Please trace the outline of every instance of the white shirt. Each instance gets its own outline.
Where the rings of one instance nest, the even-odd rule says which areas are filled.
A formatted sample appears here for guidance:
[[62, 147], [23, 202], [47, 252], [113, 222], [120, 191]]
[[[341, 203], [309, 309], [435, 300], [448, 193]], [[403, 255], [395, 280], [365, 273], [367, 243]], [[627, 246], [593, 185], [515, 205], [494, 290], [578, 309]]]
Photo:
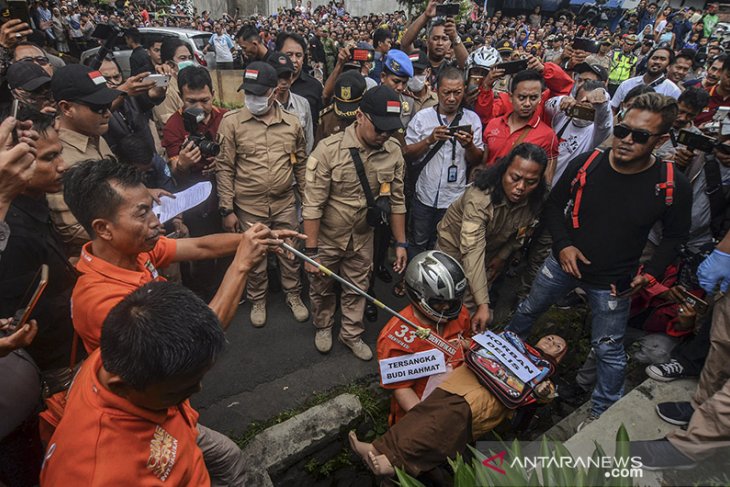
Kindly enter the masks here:
[[308, 101], [303, 97], [294, 93], [290, 92], [289, 99], [287, 104], [281, 104], [284, 109], [298, 116], [299, 120], [304, 132], [306, 144], [306, 152], [308, 156], [313, 148], [313, 125], [310, 105]]
[[[467, 180], [467, 164], [465, 158], [465, 150], [457, 140], [453, 139], [445, 142], [439, 151], [426, 165], [421, 172], [416, 184], [416, 196], [420, 202], [433, 208], [445, 209], [461, 196], [466, 186]], [[405, 138], [407, 145], [417, 143], [430, 136], [435, 128], [442, 125], [449, 125], [444, 117], [437, 114], [436, 107], [420, 110], [415, 114], [408, 125]], [[471, 125], [474, 136], [474, 145], [481, 150], [484, 146], [482, 138], [483, 129], [479, 116], [471, 110], [465, 109], [458, 125]], [[456, 182], [448, 182], [448, 176], [449, 168], [452, 164], [452, 149], [454, 153], [454, 163], [457, 168]], [[430, 151], [427, 151], [415, 165]]]
[[[634, 87], [645, 84], [643, 75], [630, 78], [621, 83], [615, 93], [611, 103], [612, 108], [618, 109], [626, 96]], [[678, 99], [682, 92], [678, 86], [667, 78], [666, 77], [663, 82], [654, 87], [655, 92]]]
[[216, 56], [216, 62], [233, 62], [233, 56], [231, 50], [234, 46], [232, 40], [227, 34], [219, 35], [215, 33], [209, 38], [209, 44], [214, 47]]
[[613, 126], [613, 116], [609, 106], [610, 98], [606, 92], [607, 102], [597, 107], [594, 122], [586, 126], [578, 126], [584, 121], [578, 120], [570, 121], [566, 113], [559, 110], [561, 100], [565, 97], [561, 96], [550, 98], [545, 104], [545, 111], [548, 117], [552, 117], [552, 127], [556, 134], [567, 124], [568, 124], [559, 138], [559, 153], [555, 173], [551, 184], [554, 187], [570, 161], [580, 154], [591, 151], [602, 143], [611, 134]]

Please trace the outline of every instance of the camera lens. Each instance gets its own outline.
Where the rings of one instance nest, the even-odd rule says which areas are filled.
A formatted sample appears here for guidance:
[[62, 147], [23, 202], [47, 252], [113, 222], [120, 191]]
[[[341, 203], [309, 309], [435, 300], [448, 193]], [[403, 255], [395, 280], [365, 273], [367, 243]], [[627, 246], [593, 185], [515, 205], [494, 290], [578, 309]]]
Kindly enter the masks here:
[[220, 151], [220, 145], [214, 142], [209, 140], [203, 139], [198, 144], [201, 154], [208, 156], [217, 156]]

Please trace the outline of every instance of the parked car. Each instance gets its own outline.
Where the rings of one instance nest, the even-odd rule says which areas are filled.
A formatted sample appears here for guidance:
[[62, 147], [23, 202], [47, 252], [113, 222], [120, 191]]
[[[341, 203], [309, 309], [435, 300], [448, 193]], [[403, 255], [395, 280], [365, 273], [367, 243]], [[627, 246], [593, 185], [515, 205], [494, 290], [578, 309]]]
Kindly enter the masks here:
[[[211, 69], [215, 69], [215, 53], [212, 51], [204, 54], [203, 50], [210, 38], [211, 33], [188, 29], [165, 27], [143, 27], [138, 29], [142, 35], [142, 46], [149, 46], [152, 39], [156, 39], [168, 37], [176, 37], [181, 39], [187, 43], [191, 48], [197, 63]], [[130, 67], [129, 60], [131, 53], [125, 42], [124, 37], [119, 37], [113, 49], [113, 54], [121, 68], [126, 79], [130, 74]], [[85, 63], [96, 55], [99, 47], [84, 51], [81, 56], [81, 63]]]

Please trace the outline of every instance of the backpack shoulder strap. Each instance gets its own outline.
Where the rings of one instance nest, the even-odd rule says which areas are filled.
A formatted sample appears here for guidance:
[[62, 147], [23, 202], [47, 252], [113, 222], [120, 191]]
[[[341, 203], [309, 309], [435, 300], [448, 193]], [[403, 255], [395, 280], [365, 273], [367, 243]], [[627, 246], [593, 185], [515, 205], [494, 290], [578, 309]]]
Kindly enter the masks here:
[[574, 178], [571, 183], [571, 193], [573, 196], [572, 221], [573, 228], [576, 229], [580, 226], [578, 217], [582, 198], [583, 188], [585, 187], [587, 180], [587, 176], [591, 170], [596, 167], [592, 164], [598, 156], [603, 154], [602, 149], [595, 149], [593, 153], [589, 156], [585, 162], [581, 167]]
[[655, 191], [658, 196], [663, 189], [665, 192], [665, 205], [670, 207], [673, 203], [673, 194], [675, 186], [674, 169], [674, 163], [670, 161], [663, 161], [663, 171], [665, 175], [663, 183], [657, 183]]

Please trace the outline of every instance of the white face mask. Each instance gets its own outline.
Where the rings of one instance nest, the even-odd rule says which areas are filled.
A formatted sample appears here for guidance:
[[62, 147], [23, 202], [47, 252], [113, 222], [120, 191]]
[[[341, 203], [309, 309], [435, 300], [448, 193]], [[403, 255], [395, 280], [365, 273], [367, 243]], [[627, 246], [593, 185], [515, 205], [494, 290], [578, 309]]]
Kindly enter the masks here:
[[576, 127], [583, 128], [590, 126], [593, 122], [594, 121], [589, 121], [575, 118], [571, 121]]
[[264, 115], [268, 112], [272, 105], [269, 103], [270, 97], [268, 96], [259, 96], [251, 94], [245, 93], [245, 105], [253, 115], [258, 116]]
[[426, 75], [424, 74], [422, 75], [414, 76], [408, 80], [407, 85], [408, 89], [414, 92], [420, 92], [424, 88], [426, 79]]
[[182, 61], [178, 63], [177, 62], [178, 72], [186, 68], [194, 65], [194, 62], [190, 60], [185, 60], [187, 61]]

